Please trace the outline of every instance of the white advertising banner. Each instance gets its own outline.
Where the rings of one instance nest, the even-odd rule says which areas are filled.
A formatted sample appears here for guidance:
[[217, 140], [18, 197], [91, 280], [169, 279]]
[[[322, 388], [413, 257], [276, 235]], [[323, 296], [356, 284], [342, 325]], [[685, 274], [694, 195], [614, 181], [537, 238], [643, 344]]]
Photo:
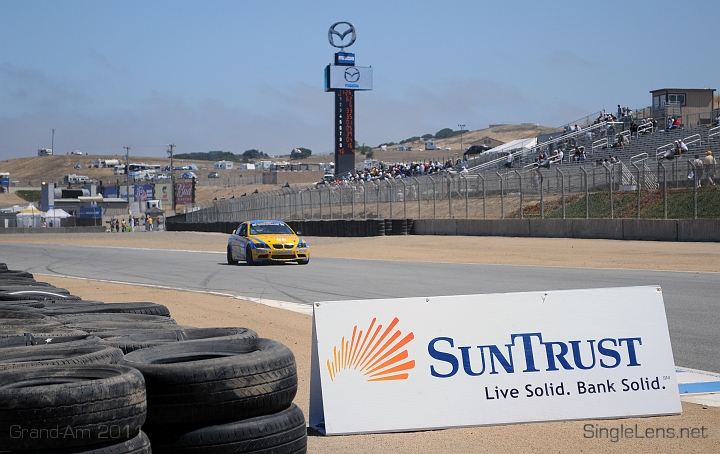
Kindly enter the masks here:
[[340, 66], [330, 65], [326, 70], [326, 89], [339, 89], [362, 90], [373, 90], [373, 67], [349, 66]]
[[321, 302], [314, 305], [310, 416], [310, 426], [326, 435], [399, 431], [527, 422], [679, 414], [681, 407], [661, 288], [652, 286], [640, 287], [375, 300]]

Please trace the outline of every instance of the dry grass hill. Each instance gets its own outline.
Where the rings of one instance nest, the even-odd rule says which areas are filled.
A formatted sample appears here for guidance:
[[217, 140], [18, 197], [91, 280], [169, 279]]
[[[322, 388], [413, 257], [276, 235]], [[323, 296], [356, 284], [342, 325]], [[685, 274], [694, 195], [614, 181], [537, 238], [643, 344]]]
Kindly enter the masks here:
[[[57, 155], [49, 156], [20, 158], [0, 161], [0, 172], [10, 172], [12, 181], [17, 181], [17, 187], [39, 187], [43, 181], [50, 182], [61, 182], [64, 175], [71, 174], [85, 175], [93, 179], [101, 179], [107, 184], [123, 181], [123, 176], [114, 176], [112, 168], [91, 168], [90, 163], [99, 159], [120, 159], [125, 157], [117, 155], [104, 156], [98, 155]], [[397, 151], [397, 145], [389, 147], [387, 151], [382, 151], [379, 147], [374, 149], [374, 160], [390, 163], [456, 158], [462, 155], [460, 135], [447, 139], [435, 141], [440, 150], [424, 150], [424, 141], [402, 144], [413, 147], [413, 151]], [[238, 170], [219, 170], [220, 180], [207, 180], [207, 174], [212, 171], [213, 163], [209, 161], [175, 160], [175, 166], [192, 163], [196, 164], [201, 170], [195, 172], [203, 182], [197, 194], [198, 201], [209, 201], [215, 198], [237, 196], [247, 192], [276, 189], [276, 185], [250, 185], [231, 187], [223, 184], [230, 177], [240, 175]], [[551, 128], [524, 124], [522, 125], [506, 125], [497, 127], [465, 132], [462, 137], [463, 147], [466, 148], [486, 137], [490, 137], [503, 142], [524, 138], [533, 137], [539, 134], [555, 131]], [[169, 158], [147, 157], [130, 155], [131, 162], [143, 162], [149, 164], [169, 165]], [[334, 161], [333, 155], [316, 155], [302, 161], [309, 164]], [[0, 204], [16, 203], [17, 195], [0, 195]], [[289, 161], [289, 155], [270, 157], [274, 161]], [[358, 164], [366, 157], [358, 153], [355, 160]], [[82, 169], [74, 169], [79, 164]], [[241, 171], [248, 174], [253, 172]]]

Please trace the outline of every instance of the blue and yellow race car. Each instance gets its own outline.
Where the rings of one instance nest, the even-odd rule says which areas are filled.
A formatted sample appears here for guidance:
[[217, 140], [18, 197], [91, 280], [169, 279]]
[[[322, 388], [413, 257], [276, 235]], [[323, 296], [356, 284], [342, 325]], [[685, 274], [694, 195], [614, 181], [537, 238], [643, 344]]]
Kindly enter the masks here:
[[243, 222], [232, 234], [229, 239], [227, 249], [227, 264], [234, 265], [243, 260], [249, 265], [267, 262], [296, 262], [303, 265], [309, 263], [309, 245], [301, 238], [284, 222], [277, 220], [255, 220]]

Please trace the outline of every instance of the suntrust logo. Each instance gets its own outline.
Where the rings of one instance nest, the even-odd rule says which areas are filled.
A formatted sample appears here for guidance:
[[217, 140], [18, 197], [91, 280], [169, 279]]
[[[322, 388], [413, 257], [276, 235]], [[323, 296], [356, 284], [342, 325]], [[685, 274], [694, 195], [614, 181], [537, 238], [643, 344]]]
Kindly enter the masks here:
[[379, 324], [375, 326], [377, 319], [373, 318], [366, 330], [359, 330], [357, 325], [353, 326], [352, 337], [348, 340], [343, 336], [340, 341], [340, 345], [334, 347], [332, 360], [327, 360], [327, 366], [330, 378], [333, 382], [340, 371], [351, 370], [359, 372], [366, 376], [368, 382], [395, 380], [406, 380], [409, 376], [408, 371], [415, 367], [415, 360], [408, 360], [409, 355], [406, 347], [414, 338], [414, 334], [411, 332], [402, 337], [401, 330], [394, 330], [400, 321], [396, 316], [383, 331], [383, 325]]
[[[460, 371], [470, 376], [479, 376], [485, 374], [494, 375], [502, 371], [511, 375], [521, 368], [521, 373], [567, 370], [588, 370], [597, 367], [611, 369], [621, 366], [632, 367], [642, 366], [638, 360], [638, 347], [642, 345], [641, 337], [612, 338], [560, 341], [551, 341], [543, 338], [542, 332], [510, 334], [510, 343], [503, 345], [456, 345], [456, 340], [449, 337], [437, 337], [428, 342], [428, 354], [434, 361], [430, 367], [430, 374], [435, 377], [442, 378], [452, 377]], [[519, 357], [522, 364], [518, 367], [514, 360]]]

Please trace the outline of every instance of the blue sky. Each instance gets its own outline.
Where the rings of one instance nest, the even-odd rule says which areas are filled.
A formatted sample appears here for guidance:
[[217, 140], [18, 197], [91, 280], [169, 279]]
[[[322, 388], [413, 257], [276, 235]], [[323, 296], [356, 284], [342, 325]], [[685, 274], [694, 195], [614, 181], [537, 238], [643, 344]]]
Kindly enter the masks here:
[[55, 128], [55, 153], [78, 150], [95, 154], [122, 154], [127, 144], [135, 155], [165, 156], [166, 145], [173, 142], [177, 153], [218, 150], [240, 153], [253, 147], [272, 155], [287, 154], [293, 147], [307, 147], [317, 155], [333, 151], [333, 96], [323, 91], [323, 70], [335, 53], [327, 40], [328, 27], [336, 21], [351, 21], [359, 31], [356, 43], [346, 50], [356, 53], [357, 65], [374, 67], [374, 90], [356, 95], [356, 138], [372, 146], [463, 124], [472, 131], [492, 124], [531, 122], [554, 127], [605, 108], [614, 111], [618, 103], [635, 108], [650, 105], [650, 90], [669, 87], [718, 88], [720, 61], [717, 57], [719, 1], [704, 1], [503, 1], [274, 1], [66, 1], [0, 0], [0, 159], [35, 155], [38, 148], [51, 146], [51, 128]]

